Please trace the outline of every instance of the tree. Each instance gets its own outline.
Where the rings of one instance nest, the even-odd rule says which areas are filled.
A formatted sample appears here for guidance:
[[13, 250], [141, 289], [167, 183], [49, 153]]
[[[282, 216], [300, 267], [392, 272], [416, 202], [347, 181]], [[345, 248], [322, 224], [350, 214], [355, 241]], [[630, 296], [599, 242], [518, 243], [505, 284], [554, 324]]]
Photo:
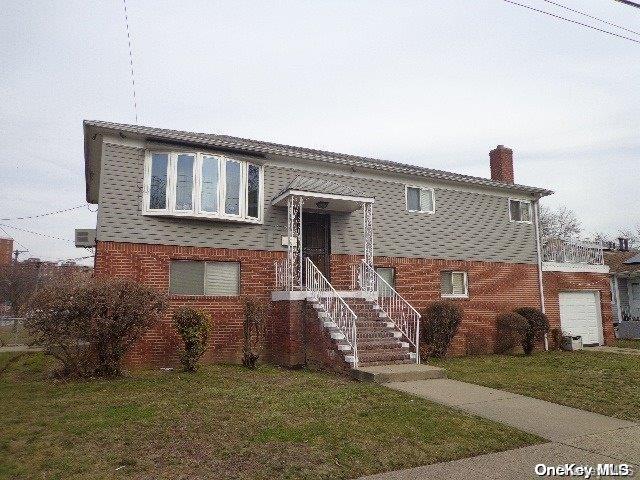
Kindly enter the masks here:
[[640, 225], [637, 226], [635, 232], [632, 228], [626, 229], [619, 229], [619, 237], [627, 238], [629, 242], [629, 248], [635, 248], [640, 246]]
[[582, 230], [581, 224], [575, 212], [565, 206], [561, 206], [553, 208], [541, 206], [540, 211], [540, 225], [541, 235], [543, 239], [554, 238], [576, 238], [581, 234]]
[[12, 315], [19, 316], [23, 308], [27, 303], [37, 287], [38, 281], [39, 266], [37, 262], [13, 262], [9, 264], [0, 266], [0, 300], [6, 303], [10, 306]]

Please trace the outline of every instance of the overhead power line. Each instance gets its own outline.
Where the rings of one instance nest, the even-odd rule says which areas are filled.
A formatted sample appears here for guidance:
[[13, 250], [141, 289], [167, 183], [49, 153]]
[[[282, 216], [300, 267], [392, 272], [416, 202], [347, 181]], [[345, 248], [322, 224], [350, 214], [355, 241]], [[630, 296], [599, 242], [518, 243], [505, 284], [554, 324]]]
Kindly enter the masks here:
[[624, 30], [637, 35], [640, 35], [640, 33], [635, 31], [608, 21], [599, 18], [591, 15], [587, 13], [574, 9], [553, 1], [549, 0], [544, 0], [545, 2], [584, 16], [595, 20], [622, 30]]
[[558, 15], [552, 13], [547, 11], [536, 8], [510, 0], [502, 0], [508, 3], [540, 13], [562, 20], [582, 26], [591, 29], [613, 36], [627, 40], [636, 43], [640, 44], [640, 40], [632, 38], [622, 35], [606, 30], [595, 27], [591, 25], [580, 22]]
[[83, 208], [89, 206], [86, 204], [82, 204], [76, 206], [55, 211], [48, 212], [40, 214], [34, 215], [17, 217], [9, 218], [0, 218], [0, 221], [8, 221], [23, 220], [39, 218], [48, 216], [62, 213]]
[[136, 95], [136, 91], [134, 69], [132, 51], [131, 39], [129, 26], [126, 0], [123, 0], [125, 22], [129, 51], [130, 70], [131, 74], [132, 87], [133, 95], [133, 99], [135, 118], [135, 123], [138, 124], [137, 100]]
[[0, 225], [0, 230], [2, 230], [7, 237], [11, 239], [17, 244], [23, 248], [27, 251], [30, 250], [26, 246], [18, 241], [14, 238], [1, 226]]
[[34, 235], [58, 240], [70, 243], [75, 244], [75, 242], [71, 240], [60, 237], [50, 235], [32, 231], [30, 230], [24, 229], [10, 225], [4, 224], [0, 224], [0, 227], [3, 227], [27, 233]]

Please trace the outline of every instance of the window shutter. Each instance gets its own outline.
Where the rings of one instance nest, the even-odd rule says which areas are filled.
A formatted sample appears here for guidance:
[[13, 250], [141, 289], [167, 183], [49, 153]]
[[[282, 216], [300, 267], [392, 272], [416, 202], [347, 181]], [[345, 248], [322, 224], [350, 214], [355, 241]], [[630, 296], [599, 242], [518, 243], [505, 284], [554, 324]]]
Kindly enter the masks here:
[[429, 212], [433, 211], [433, 194], [432, 190], [428, 189], [420, 189], [420, 210], [424, 212]]
[[460, 272], [451, 273], [452, 295], [462, 295], [466, 294], [465, 290], [464, 279], [464, 274]]
[[204, 295], [204, 286], [203, 282], [204, 274], [204, 262], [192, 261], [172, 261], [170, 265], [170, 293], [174, 294], [193, 295]]
[[239, 294], [240, 264], [236, 262], [206, 262], [204, 281], [204, 287], [205, 295], [222, 296], [234, 296]]

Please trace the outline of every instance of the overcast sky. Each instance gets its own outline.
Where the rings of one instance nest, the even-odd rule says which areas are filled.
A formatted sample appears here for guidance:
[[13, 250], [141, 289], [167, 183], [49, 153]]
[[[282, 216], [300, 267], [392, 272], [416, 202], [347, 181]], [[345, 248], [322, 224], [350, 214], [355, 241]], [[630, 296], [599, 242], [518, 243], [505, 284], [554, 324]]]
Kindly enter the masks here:
[[[577, 212], [587, 233], [598, 231], [616, 233], [619, 228], [640, 224], [640, 45], [545, 16], [499, 0], [364, 1], [218, 2], [128, 0], [140, 124], [225, 134], [388, 159], [479, 176], [489, 176], [488, 151], [498, 143], [514, 148], [516, 182], [556, 190], [544, 203], [551, 206], [563, 204]], [[0, 28], [0, 218], [33, 215], [85, 203], [82, 119], [135, 123], [122, 1], [4, 1]], [[85, 208], [35, 220], [1, 220], [0, 224], [35, 257], [63, 260], [88, 254], [72, 245], [74, 227], [94, 228], [96, 215]], [[557, 0], [640, 33], [640, 10], [609, 0]], [[520, 0], [526, 4], [613, 30], [540, 0]], [[69, 240], [49, 239], [7, 227], [8, 225]]]

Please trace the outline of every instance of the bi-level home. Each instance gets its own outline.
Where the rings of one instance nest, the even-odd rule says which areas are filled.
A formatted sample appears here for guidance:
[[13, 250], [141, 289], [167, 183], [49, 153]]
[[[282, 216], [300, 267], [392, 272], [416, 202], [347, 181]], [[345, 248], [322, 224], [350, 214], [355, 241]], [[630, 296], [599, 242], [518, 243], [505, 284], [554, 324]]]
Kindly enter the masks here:
[[165, 318], [127, 355], [131, 366], [167, 366], [175, 364], [180, 343], [169, 319], [176, 306], [189, 305], [207, 311], [211, 317], [211, 341], [204, 360], [237, 362], [242, 357], [244, 297], [254, 297], [270, 305], [265, 338], [265, 359], [283, 365], [346, 369], [364, 365], [418, 361], [420, 311], [434, 300], [447, 299], [460, 305], [466, 315], [452, 347], [452, 354], [491, 352], [495, 341], [495, 316], [499, 312], [527, 305], [545, 309], [553, 326], [582, 334], [586, 343], [603, 343], [612, 337], [609, 284], [600, 246], [559, 241], [543, 244], [538, 233], [538, 201], [552, 191], [514, 183], [512, 150], [501, 145], [489, 152], [491, 178], [481, 178], [388, 161], [232, 137], [86, 120], [84, 130], [87, 201], [98, 205], [95, 274], [130, 277], [168, 293], [170, 306]]

